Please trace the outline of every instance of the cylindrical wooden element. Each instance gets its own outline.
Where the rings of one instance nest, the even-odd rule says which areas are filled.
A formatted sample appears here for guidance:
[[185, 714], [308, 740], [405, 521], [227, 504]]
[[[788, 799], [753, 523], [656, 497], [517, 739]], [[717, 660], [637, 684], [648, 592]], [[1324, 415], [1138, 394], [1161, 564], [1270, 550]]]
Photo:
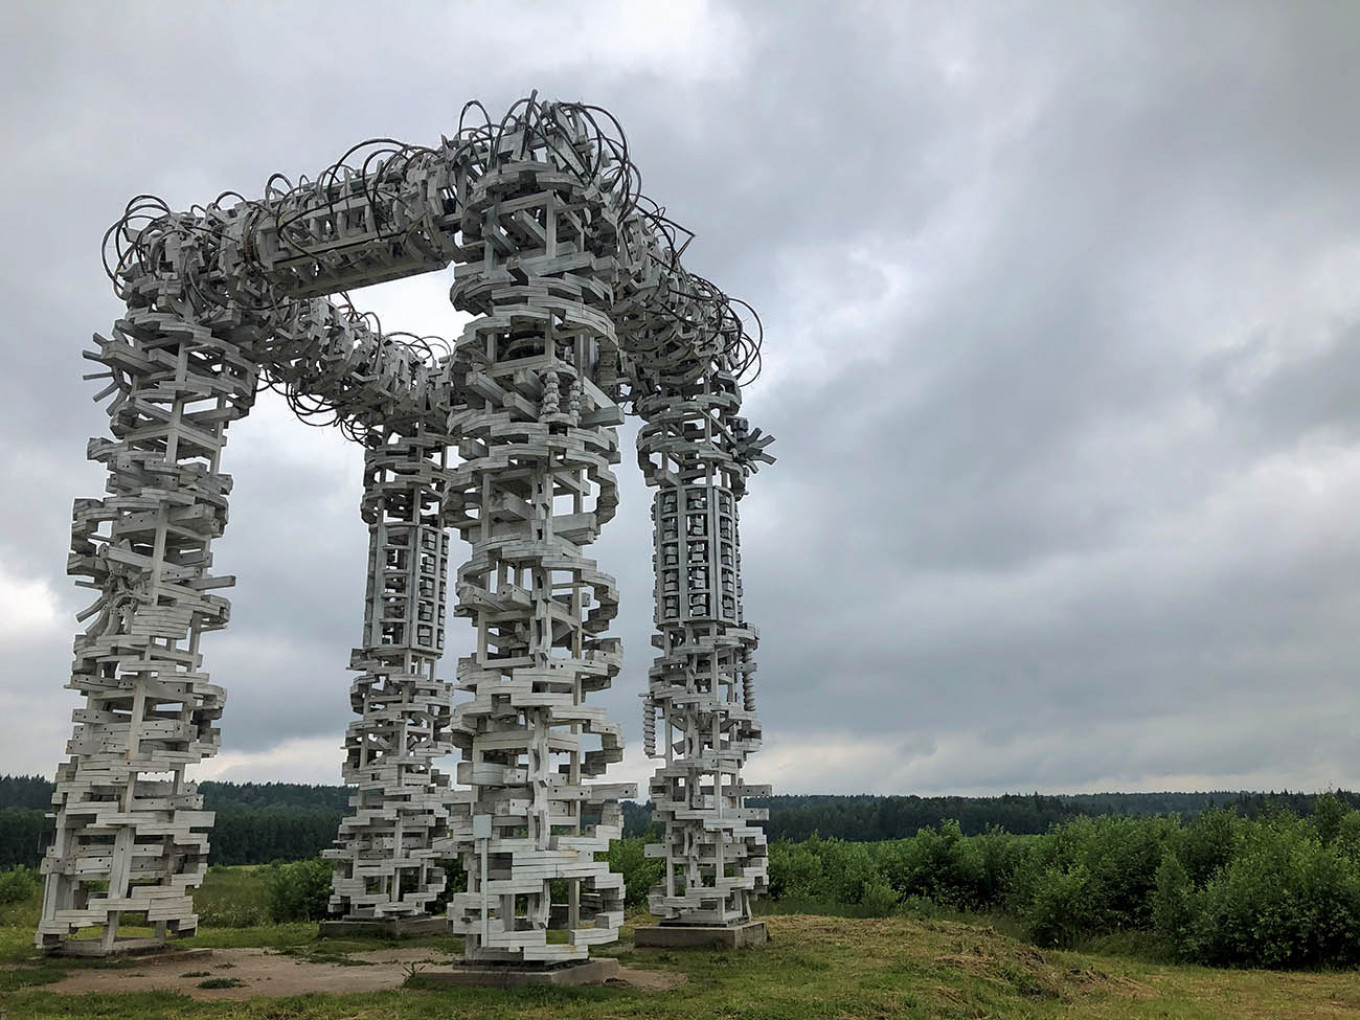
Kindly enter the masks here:
[[750, 919], [750, 899], [766, 886], [766, 846], [763, 831], [753, 823], [767, 812], [745, 806], [746, 795], [763, 792], [742, 783], [741, 771], [748, 755], [759, 748], [761, 732], [755, 713], [753, 653], [758, 635], [743, 619], [737, 504], [750, 466], [742, 458], [743, 421], [735, 415], [741, 398], [734, 378], [719, 368], [688, 384], [672, 384], [637, 401], [645, 423], [638, 437], [638, 458], [649, 485], [656, 487], [653, 503], [657, 657], [650, 671], [644, 719], [649, 754], [665, 758], [649, 784], [655, 819], [664, 825], [663, 842], [647, 846], [647, 855], [666, 859], [664, 878], [649, 894], [650, 909], [664, 920], [684, 924], [735, 924]]
[[363, 646], [353, 651], [352, 668], [364, 671], [351, 687], [351, 705], [360, 718], [350, 724], [346, 736], [343, 778], [354, 790], [350, 802], [353, 813], [341, 822], [337, 848], [324, 854], [335, 862], [331, 912], [352, 921], [396, 920], [425, 914], [446, 883], [434, 844], [447, 835], [448, 777], [433, 767], [434, 760], [452, 752], [449, 733], [453, 687], [435, 676], [443, 648], [449, 543], [442, 516], [449, 478], [447, 437], [412, 425], [409, 436], [388, 428], [373, 430], [366, 439], [363, 513], [370, 535]]
[[[224, 692], [201, 670], [200, 635], [225, 626], [230, 604], [211, 590], [233, 584], [233, 578], [210, 576], [211, 543], [225, 527], [231, 479], [218, 469], [226, 425], [249, 411], [256, 388], [256, 368], [234, 344], [220, 339], [208, 328], [165, 312], [134, 306], [90, 357], [108, 368], [112, 439], [91, 440], [88, 456], [109, 468], [106, 497], [76, 501], [69, 572], [100, 595], [79, 617], [90, 624], [76, 639], [71, 688], [85, 696], [85, 706], [75, 712], [69, 760], [57, 769], [55, 839], [42, 864], [46, 882], [37, 944], [55, 952], [82, 927], [103, 926], [102, 952], [163, 943], [168, 937], [192, 934], [198, 924], [190, 894], [205, 874], [211, 816], [184, 770], [216, 752]], [[120, 927], [149, 926], [150, 936], [122, 937]]]
[[[470, 194], [463, 224], [468, 263], [457, 270], [454, 305], [483, 314], [466, 328], [455, 354], [455, 371], [469, 407], [450, 419], [464, 461], [454, 475], [450, 522], [472, 546], [472, 557], [458, 570], [458, 614], [474, 621], [477, 650], [458, 664], [459, 689], [472, 697], [455, 707], [454, 740], [463, 751], [456, 778], [472, 791], [451, 819], [452, 844], [460, 847], [470, 888], [450, 898], [451, 928], [464, 935], [468, 961], [542, 963], [587, 959], [590, 946], [615, 941], [623, 916], [623, 879], [597, 858], [623, 828], [616, 798], [636, 794], [633, 786], [588, 783], [622, 758], [622, 728], [586, 702], [588, 694], [607, 688], [620, 666], [619, 641], [603, 636], [618, 607], [614, 580], [581, 553], [615, 512], [618, 408], [601, 385], [603, 353], [617, 350], [606, 273], [613, 220], [600, 192], [572, 166], [601, 164], [589, 138], [580, 133], [509, 135], [501, 143], [506, 162], [487, 171]], [[490, 835], [474, 840], [474, 824]]]

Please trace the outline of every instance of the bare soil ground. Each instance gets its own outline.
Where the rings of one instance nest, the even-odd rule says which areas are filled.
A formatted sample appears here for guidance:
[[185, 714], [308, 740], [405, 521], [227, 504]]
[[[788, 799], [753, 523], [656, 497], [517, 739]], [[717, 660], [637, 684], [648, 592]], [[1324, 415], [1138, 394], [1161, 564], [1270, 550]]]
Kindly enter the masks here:
[[[198, 1000], [242, 1000], [258, 997], [285, 997], [320, 991], [332, 994], [398, 989], [414, 971], [434, 971], [452, 963], [455, 957], [427, 947], [350, 953], [334, 959], [318, 959], [313, 955], [294, 955], [266, 949], [214, 949], [210, 956], [191, 960], [158, 961], [150, 957], [127, 969], [93, 968], [72, 968], [67, 978], [45, 988], [63, 994], [144, 992], [164, 990], [183, 994]], [[684, 974], [666, 971], [643, 971], [623, 968], [620, 983], [645, 991], [666, 991], [686, 981]], [[214, 979], [234, 979], [242, 983], [230, 988], [202, 988], [200, 983]]]

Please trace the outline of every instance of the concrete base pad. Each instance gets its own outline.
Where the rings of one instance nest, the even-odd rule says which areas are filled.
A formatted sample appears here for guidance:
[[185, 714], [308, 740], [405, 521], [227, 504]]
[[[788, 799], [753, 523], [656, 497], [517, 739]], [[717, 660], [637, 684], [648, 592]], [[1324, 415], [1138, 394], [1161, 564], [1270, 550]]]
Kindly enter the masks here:
[[130, 944], [135, 940], [130, 940], [126, 943], [116, 943], [111, 950], [102, 950], [100, 941], [92, 940], [69, 940], [57, 946], [45, 949], [45, 954], [49, 956], [95, 959], [118, 959], [135, 958], [148, 964], [185, 962], [210, 957], [213, 951], [207, 948], [180, 948], [170, 944]]
[[379, 920], [324, 920], [319, 923], [318, 937], [325, 938], [367, 937], [373, 936], [396, 939], [449, 934], [449, 919], [443, 916], [423, 916], [412, 918], [398, 918]]
[[762, 945], [769, 941], [765, 922], [751, 921], [743, 924], [724, 926], [676, 925], [662, 925], [636, 928], [634, 932], [634, 945], [640, 948], [680, 948], [703, 947], [738, 948]]
[[562, 986], [600, 984], [620, 976], [620, 965], [616, 959], [601, 958], [579, 962], [539, 968], [512, 964], [501, 965], [487, 964], [454, 964], [451, 970], [421, 971], [415, 980], [419, 986], [490, 987], [505, 988], [552, 985]]

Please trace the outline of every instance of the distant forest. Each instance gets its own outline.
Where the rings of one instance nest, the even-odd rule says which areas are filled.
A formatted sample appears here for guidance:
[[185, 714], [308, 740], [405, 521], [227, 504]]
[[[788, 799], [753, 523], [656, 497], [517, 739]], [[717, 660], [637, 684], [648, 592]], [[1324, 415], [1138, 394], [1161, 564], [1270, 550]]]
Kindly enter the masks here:
[[[1210, 806], [1229, 807], [1250, 818], [1275, 809], [1287, 809], [1301, 816], [1311, 815], [1316, 794], [1217, 791], [1204, 793], [1109, 793], [1072, 795], [1012, 794], [996, 797], [959, 797], [792, 795], [750, 799], [751, 806], [770, 808], [770, 820], [764, 825], [769, 839], [801, 841], [815, 834], [859, 843], [905, 838], [950, 819], [959, 822], [964, 835], [978, 835], [994, 827], [1016, 834], [1040, 834], [1055, 824], [1084, 816], [1123, 815], [1131, 816], [1176, 815], [1189, 819]], [[280, 783], [237, 783], [206, 781], [199, 783], [206, 809], [217, 813], [211, 837], [212, 861], [222, 864], [254, 864], [310, 858], [332, 845], [340, 820], [347, 811], [349, 792], [345, 787]], [[52, 835], [48, 818], [53, 782], [37, 776], [0, 776], [0, 869], [17, 864], [36, 865]], [[650, 805], [624, 802], [625, 836], [639, 836], [653, 832]], [[1360, 809], [1360, 795], [1337, 790], [1338, 797]]]

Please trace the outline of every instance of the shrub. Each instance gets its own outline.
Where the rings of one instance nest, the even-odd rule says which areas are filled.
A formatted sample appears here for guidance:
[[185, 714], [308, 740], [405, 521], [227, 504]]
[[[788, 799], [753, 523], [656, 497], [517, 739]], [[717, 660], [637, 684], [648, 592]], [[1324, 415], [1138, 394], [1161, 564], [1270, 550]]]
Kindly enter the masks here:
[[1339, 797], [1322, 796], [1308, 820], [1279, 810], [1251, 820], [1229, 810], [1210, 809], [1184, 826], [1175, 818], [1086, 817], [1055, 826], [1043, 836], [1014, 836], [998, 831], [968, 838], [951, 822], [904, 840], [862, 845], [814, 837], [802, 844], [778, 841], [770, 847], [770, 892], [787, 909], [872, 917], [907, 910], [927, 917], [941, 910], [1004, 909], [1024, 921], [1033, 940], [1043, 945], [1068, 946], [1093, 936], [1148, 940], [1153, 937], [1182, 959], [1207, 964], [1298, 968], [1360, 964], [1360, 814]]
[[899, 905], [899, 896], [893, 887], [882, 881], [876, 880], [870, 882], [864, 887], [860, 904], [863, 915], [870, 917], [888, 917], [896, 911]]
[[1235, 857], [1243, 822], [1235, 813], [1227, 809], [1214, 807], [1206, 810], [1182, 829], [1176, 842], [1176, 854], [1191, 884], [1200, 889]]
[[1221, 965], [1241, 964], [1275, 968], [1347, 966], [1360, 961], [1360, 880], [1352, 864], [1333, 847], [1324, 845], [1302, 826], [1274, 824], [1257, 833], [1252, 845], [1210, 881], [1203, 892], [1186, 941], [1186, 955], [1200, 962]]
[[1070, 947], [1080, 938], [1097, 929], [1097, 912], [1091, 875], [1083, 864], [1068, 870], [1052, 867], [1046, 870], [1035, 886], [1034, 895], [1025, 916], [1031, 937], [1041, 946]]
[[778, 900], [786, 897], [813, 898], [822, 896], [822, 860], [816, 849], [821, 842], [815, 837], [803, 843], [795, 843], [784, 840], [777, 841], [769, 845], [768, 871], [769, 893], [772, 898]]
[[0, 871], [0, 906], [23, 902], [36, 893], [40, 884], [37, 872], [21, 864], [5, 871]]
[[975, 909], [989, 909], [1001, 906], [1012, 883], [1016, 871], [1024, 857], [1028, 837], [1018, 837], [994, 827], [984, 835], [973, 837], [970, 843], [976, 850], [979, 859], [978, 884], [975, 891]]
[[1347, 814], [1351, 813], [1349, 806], [1333, 793], [1329, 792], [1318, 796], [1315, 800], [1312, 821], [1314, 829], [1320, 841], [1324, 844], [1334, 842], [1340, 833], [1342, 823]]
[[1177, 956], [1188, 956], [1190, 934], [1197, 907], [1194, 898], [1195, 891], [1187, 870], [1175, 855], [1169, 852], [1164, 857], [1156, 875], [1156, 883], [1152, 898], [1152, 919], [1154, 931], [1168, 944]]
[[610, 870], [623, 876], [625, 887], [625, 904], [630, 907], [644, 905], [648, 902], [648, 894], [652, 886], [660, 883], [664, 876], [665, 863], [662, 859], [645, 857], [646, 837], [611, 840], [606, 857]]
[[942, 824], [939, 830], [921, 829], [914, 838], [888, 845], [882, 861], [882, 868], [886, 879], [902, 896], [921, 896], [943, 906], [962, 909], [978, 906], [984, 898], [984, 860], [974, 843], [964, 837], [957, 822], [949, 821]]
[[861, 905], [867, 887], [881, 879], [874, 854], [869, 844], [846, 842], [838, 839], [816, 841], [815, 850], [820, 853], [823, 895], [835, 902], [853, 905]]
[[319, 858], [285, 864], [270, 864], [266, 878], [268, 903], [271, 919], [276, 923], [319, 920], [327, 916], [331, 888], [333, 867], [332, 862]]
[[1108, 816], [1095, 821], [1080, 858], [1092, 873], [1099, 927], [1107, 931], [1130, 928], [1146, 928], [1151, 926], [1152, 894], [1156, 884], [1156, 875], [1169, 846], [1178, 833], [1178, 823], [1172, 818], [1137, 819], [1121, 816]]
[[[1179, 836], [1178, 824], [1173, 818], [1134, 819], [1123, 816], [1107, 816], [1096, 819], [1084, 818], [1057, 826], [1032, 843], [1015, 869], [1005, 898], [1012, 912], [1029, 918], [1037, 896], [1052, 896], [1058, 887], [1050, 872], [1070, 873], [1081, 867], [1084, 874], [1081, 919], [1071, 919], [1086, 934], [1107, 933], [1122, 929], [1151, 927], [1151, 894], [1155, 886], [1157, 871], [1166, 852]], [[1043, 910], [1053, 909], [1051, 901]]]
[[1360, 810], [1352, 810], [1343, 817], [1339, 822], [1337, 834], [1333, 843], [1338, 852], [1349, 860], [1354, 865], [1360, 865]]

